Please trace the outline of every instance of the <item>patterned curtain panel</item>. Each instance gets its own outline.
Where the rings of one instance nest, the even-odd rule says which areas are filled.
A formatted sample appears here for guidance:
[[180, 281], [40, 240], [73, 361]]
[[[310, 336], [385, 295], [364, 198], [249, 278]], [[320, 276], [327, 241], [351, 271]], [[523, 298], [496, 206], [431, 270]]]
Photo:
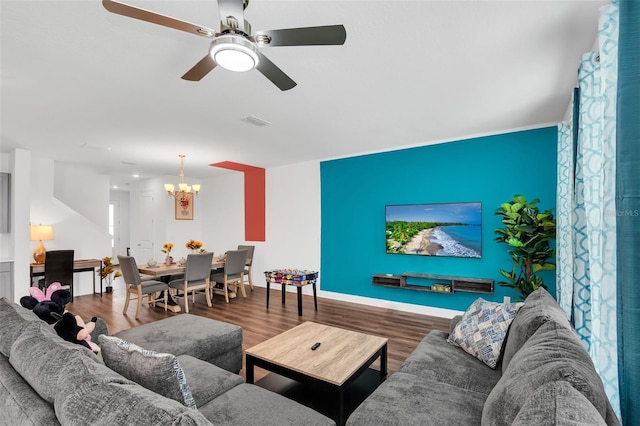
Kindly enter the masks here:
[[558, 182], [556, 208], [556, 220], [557, 224], [556, 239], [557, 263], [556, 278], [557, 282], [556, 287], [558, 302], [565, 312], [568, 318], [572, 318], [573, 300], [573, 267], [574, 261], [573, 238], [573, 204], [574, 182], [574, 161], [573, 132], [571, 126], [565, 122], [558, 124]]
[[561, 123], [558, 129], [559, 139], [558, 192], [558, 275], [557, 298], [573, 322], [576, 330], [590, 354], [605, 385], [605, 389], [615, 410], [619, 414], [616, 307], [616, 218], [615, 195], [616, 129], [618, 7], [615, 3], [601, 8], [598, 37], [600, 53], [591, 52], [584, 55], [579, 70], [579, 97], [573, 101], [578, 103], [578, 135], [574, 165], [573, 150], [572, 123]]

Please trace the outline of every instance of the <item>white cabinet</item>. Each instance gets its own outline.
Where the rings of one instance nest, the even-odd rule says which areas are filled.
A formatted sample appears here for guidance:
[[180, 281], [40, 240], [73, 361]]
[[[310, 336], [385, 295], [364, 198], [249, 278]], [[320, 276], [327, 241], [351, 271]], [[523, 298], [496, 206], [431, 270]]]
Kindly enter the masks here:
[[13, 302], [12, 270], [12, 262], [0, 262], [0, 297], [5, 297]]

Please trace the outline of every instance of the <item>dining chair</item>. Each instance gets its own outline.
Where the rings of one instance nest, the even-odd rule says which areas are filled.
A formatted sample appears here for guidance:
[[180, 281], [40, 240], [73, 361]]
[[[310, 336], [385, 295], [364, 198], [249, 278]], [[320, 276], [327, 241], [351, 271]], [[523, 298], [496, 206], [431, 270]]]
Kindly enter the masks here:
[[44, 267], [44, 279], [39, 281], [39, 287], [44, 291], [51, 283], [58, 282], [64, 286], [68, 286], [71, 296], [71, 302], [73, 302], [73, 298], [74, 292], [73, 288], [74, 268], [74, 250], [54, 250], [46, 252]]
[[118, 260], [122, 275], [125, 282], [126, 292], [126, 299], [123, 311], [125, 315], [128, 309], [130, 300], [137, 299], [137, 304], [135, 318], [138, 318], [142, 302], [143, 296], [147, 295], [147, 306], [154, 306], [158, 298], [156, 296], [157, 292], [163, 292], [164, 306], [167, 311], [167, 293], [169, 288], [167, 283], [155, 280], [142, 280], [134, 257], [128, 256], [118, 255]]
[[223, 271], [212, 274], [211, 280], [222, 285], [222, 292], [225, 297], [226, 303], [229, 303], [229, 286], [235, 286], [233, 291], [237, 293], [237, 288], [240, 286], [243, 298], [246, 298], [246, 294], [244, 286], [244, 274], [247, 256], [246, 250], [233, 250], [228, 252], [227, 250], [225, 264]]
[[245, 267], [244, 273], [244, 277], [249, 284], [252, 291], [255, 289], [252, 282], [252, 262], [254, 253], [255, 245], [238, 245], [238, 250], [246, 250], [247, 252]]
[[204, 291], [208, 307], [212, 306], [210, 294], [210, 276], [213, 259], [213, 252], [198, 254], [189, 254], [187, 258], [185, 270], [183, 278], [170, 281], [168, 285], [171, 289], [181, 290], [182, 294], [178, 296], [176, 293], [175, 297], [184, 297], [184, 308], [186, 313], [190, 312], [188, 300], [189, 292], [191, 292], [193, 304], [195, 301], [195, 294], [199, 291]]

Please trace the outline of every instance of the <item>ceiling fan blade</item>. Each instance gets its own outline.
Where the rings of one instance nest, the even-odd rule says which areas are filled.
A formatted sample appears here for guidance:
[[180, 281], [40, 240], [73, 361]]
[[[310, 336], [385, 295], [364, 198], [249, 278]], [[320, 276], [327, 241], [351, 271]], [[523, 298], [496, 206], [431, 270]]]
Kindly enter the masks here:
[[195, 65], [180, 78], [191, 81], [199, 81], [217, 66], [215, 62], [208, 53], [205, 57], [204, 57]]
[[156, 24], [201, 36], [210, 38], [215, 35], [215, 30], [163, 15], [143, 9], [128, 5], [112, 0], [102, 0], [103, 6], [110, 12]]
[[279, 68], [265, 56], [262, 53], [258, 52], [259, 62], [256, 68], [267, 78], [279, 88], [283, 91], [291, 89], [298, 84], [289, 77]]
[[260, 31], [255, 32], [254, 37], [260, 44], [261, 35], [269, 38], [270, 42], [263, 44], [267, 46], [289, 46], [312, 45], [343, 45], [346, 39], [346, 31], [344, 25], [334, 25], [330, 26], [322, 26]]
[[[244, 24], [244, 10], [249, 0], [218, 0], [219, 11], [222, 25], [227, 27], [234, 28], [234, 27], [242, 31], [245, 31]], [[235, 23], [233, 24], [229, 21], [229, 17], [235, 18]]]

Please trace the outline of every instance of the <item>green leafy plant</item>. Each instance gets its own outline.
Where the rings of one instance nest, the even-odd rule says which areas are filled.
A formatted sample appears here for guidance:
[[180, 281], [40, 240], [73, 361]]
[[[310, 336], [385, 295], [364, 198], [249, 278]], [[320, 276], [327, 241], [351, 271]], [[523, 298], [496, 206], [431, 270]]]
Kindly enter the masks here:
[[528, 202], [526, 198], [520, 195], [515, 195], [512, 201], [503, 204], [495, 211], [496, 215], [500, 216], [504, 227], [495, 229], [496, 236], [495, 241], [507, 243], [509, 247], [508, 251], [512, 260], [512, 270], [499, 269], [499, 273], [509, 281], [497, 283], [502, 286], [510, 287], [521, 293], [523, 299], [540, 287], [547, 288], [538, 273], [544, 271], [555, 270], [556, 265], [548, 261], [555, 257], [555, 251], [549, 243], [555, 239], [556, 233], [556, 222], [550, 209], [541, 213], [537, 205], [540, 200], [536, 199]]

